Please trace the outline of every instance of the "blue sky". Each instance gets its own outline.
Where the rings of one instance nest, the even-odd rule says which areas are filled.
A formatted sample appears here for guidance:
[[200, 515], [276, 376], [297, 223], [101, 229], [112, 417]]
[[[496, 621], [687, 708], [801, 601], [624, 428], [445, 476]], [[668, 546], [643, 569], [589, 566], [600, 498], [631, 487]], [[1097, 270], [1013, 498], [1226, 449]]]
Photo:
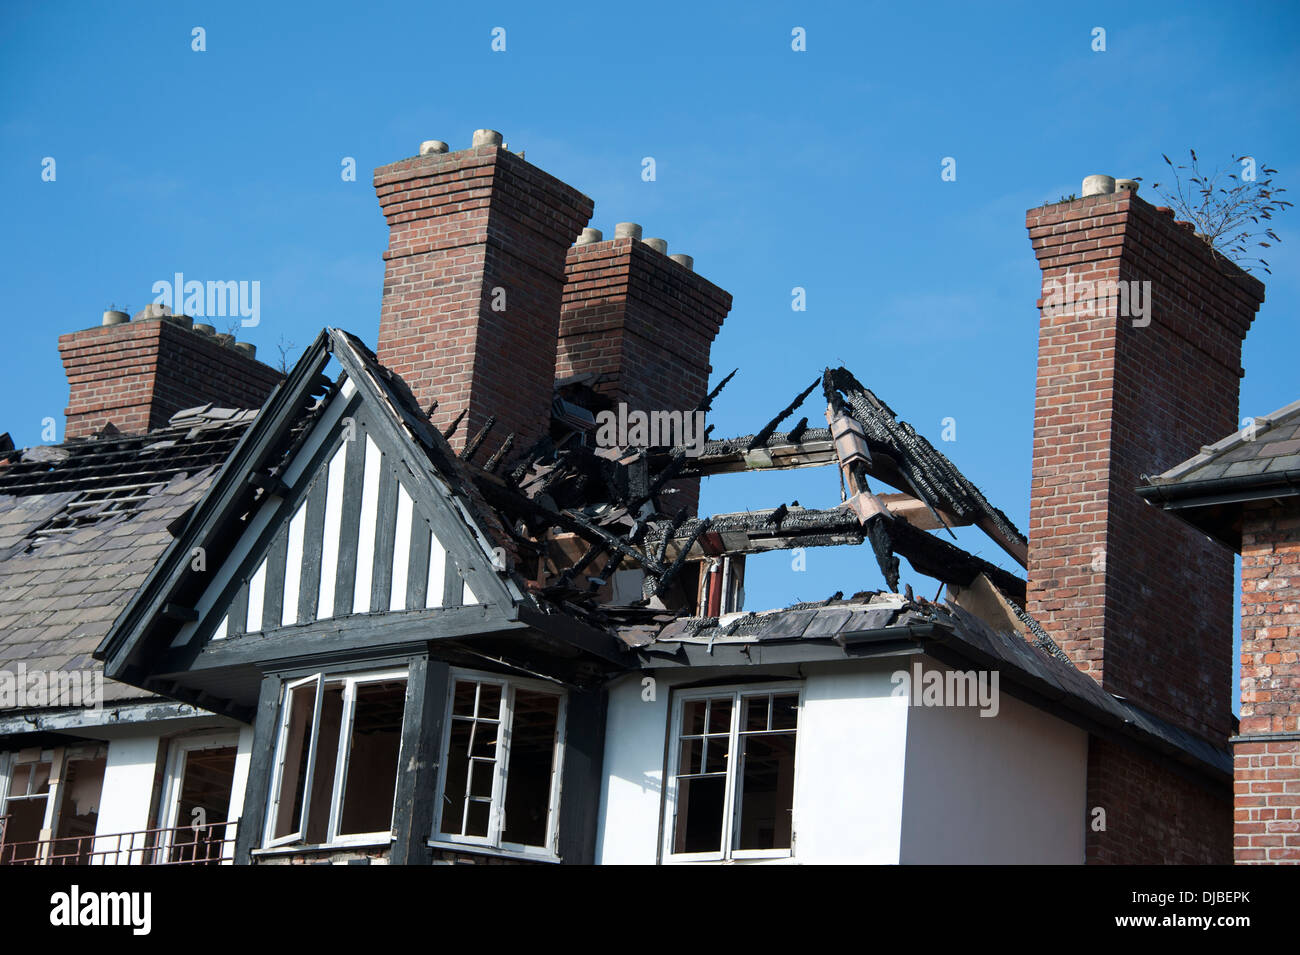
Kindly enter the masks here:
[[[68, 392], [56, 351], [56, 334], [94, 325], [109, 304], [144, 307], [155, 281], [181, 271], [193, 277], [260, 280], [262, 324], [239, 334], [272, 357], [281, 338], [302, 347], [327, 323], [376, 339], [385, 233], [368, 172], [435, 137], [463, 149], [477, 127], [500, 129], [513, 150], [596, 199], [595, 228], [631, 219], [696, 259], [697, 271], [734, 293], [735, 307], [712, 351], [718, 372], [741, 368], [712, 416], [718, 434], [752, 432], [830, 364], [844, 364], [943, 451], [1023, 528], [1027, 528], [1039, 274], [1024, 228], [1024, 210], [1077, 190], [1085, 174], [1104, 173], [1164, 182], [1163, 152], [1224, 161], [1245, 152], [1279, 169], [1277, 179], [1297, 192], [1300, 7], [1292, 3], [874, 4], [749, 3], [722, 11], [699, 4], [468, 4], [319, 2], [305, 8], [256, 3], [6, 3], [0, 9], [0, 175], [5, 223], [0, 245], [7, 294], [0, 424], [20, 445], [41, 443], [41, 419], [61, 419]], [[1298, 213], [1279, 219], [1267, 300], [1245, 345], [1242, 414], [1265, 413], [1296, 398]], [[881, 585], [868, 549], [809, 552], [808, 573], [794, 574], [781, 554], [753, 562], [747, 589], [752, 607]], [[707, 510], [838, 503], [838, 481], [827, 471], [710, 480], [702, 498]], [[960, 534], [966, 545], [1005, 565], [999, 551], [977, 532]], [[792, 287], [807, 289], [807, 312], [790, 312]], [[941, 419], [956, 418], [957, 441], [940, 443]], [[940, 161], [957, 159], [957, 181], [941, 181]], [[793, 27], [806, 29], [807, 52], [791, 51]], [[358, 181], [341, 180], [340, 162], [355, 157]], [[42, 158], [56, 159], [57, 181], [41, 181]], [[489, 49], [495, 26], [506, 28], [506, 52]], [[193, 27], [206, 30], [206, 52], [191, 50]], [[641, 180], [643, 156], [657, 162], [656, 181]], [[1091, 50], [1096, 26], [1106, 29], [1106, 52]]]

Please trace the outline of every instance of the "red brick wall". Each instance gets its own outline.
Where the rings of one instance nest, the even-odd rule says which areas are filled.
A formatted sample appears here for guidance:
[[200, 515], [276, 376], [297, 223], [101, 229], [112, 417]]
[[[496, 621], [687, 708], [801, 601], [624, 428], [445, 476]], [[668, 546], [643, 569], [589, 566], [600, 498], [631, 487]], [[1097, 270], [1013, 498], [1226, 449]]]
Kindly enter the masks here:
[[97, 327], [59, 336], [59, 350], [70, 386], [65, 438], [87, 437], [110, 423], [124, 433], [142, 433], [162, 426], [179, 410], [211, 402], [224, 407], [259, 408], [282, 376], [279, 372], [212, 338], [165, 319], [145, 319], [118, 325]]
[[1300, 862], [1300, 566], [1300, 501], [1293, 497], [1280, 502], [1268, 501], [1247, 505], [1243, 518], [1242, 559], [1242, 690], [1239, 739], [1234, 748], [1235, 808], [1234, 849], [1237, 863]]
[[[523, 450], [549, 429], [566, 250], [593, 213], [593, 201], [517, 156], [492, 144], [460, 151], [405, 159], [375, 170], [374, 185], [390, 229], [377, 355], [382, 363], [402, 376], [425, 408], [435, 399], [440, 402], [432, 423], [444, 430], [463, 409], [468, 412], [452, 442], [459, 449], [495, 414], [498, 420], [479, 457], [483, 461], [513, 431], [515, 451]], [[493, 311], [494, 287], [505, 290], [505, 311]]]
[[[584, 373], [594, 373], [606, 379], [594, 387], [615, 402], [625, 402], [631, 410], [692, 411], [708, 393], [711, 345], [732, 305], [732, 295], [637, 239], [621, 238], [571, 247], [568, 254], [555, 376], [560, 379]], [[667, 504], [674, 512], [684, 506], [694, 515], [698, 496], [698, 480], [673, 482], [677, 492]]]
[[[1232, 860], [1232, 797], [1226, 782], [1219, 784], [1186, 775], [1129, 747], [1090, 736], [1089, 743], [1086, 860], [1089, 864], [1230, 864]], [[1093, 828], [1093, 809], [1105, 809], [1105, 831]]]
[[1151, 281], [1150, 325], [1135, 328], [1132, 317], [1096, 317], [1075, 304], [1041, 314], [1030, 520], [1028, 609], [1079, 666], [1110, 690], [1166, 719], [1220, 742], [1231, 731], [1232, 554], [1141, 501], [1134, 492], [1142, 475], [1163, 472], [1236, 427], [1241, 343], [1263, 297], [1262, 284], [1214, 256], [1202, 241], [1132, 193], [1116, 193], [1037, 208], [1027, 213], [1027, 227], [1043, 272], [1044, 294], [1050, 279]]

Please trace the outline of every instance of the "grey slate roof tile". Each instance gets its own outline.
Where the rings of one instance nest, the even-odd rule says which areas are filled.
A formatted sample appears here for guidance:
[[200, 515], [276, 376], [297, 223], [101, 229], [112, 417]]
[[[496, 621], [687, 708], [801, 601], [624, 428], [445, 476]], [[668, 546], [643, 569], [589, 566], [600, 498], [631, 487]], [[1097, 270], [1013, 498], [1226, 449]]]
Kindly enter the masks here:
[[[251, 414], [217, 424], [205, 417], [193, 418], [186, 427], [161, 429], [146, 437], [118, 437], [70, 443], [61, 448], [69, 453], [51, 468], [29, 460], [0, 466], [0, 669], [11, 669], [21, 661], [30, 669], [60, 670], [100, 669], [91, 654], [171, 540], [168, 525], [196, 503], [251, 420]], [[63, 513], [67, 504], [85, 490], [112, 488], [116, 468], [155, 476], [163, 489], [141, 503], [137, 511], [33, 541], [29, 535]], [[108, 702], [151, 696], [143, 690], [109, 681], [104, 688]], [[160, 435], [172, 444], [145, 451], [146, 446], [161, 444]]]
[[1235, 432], [1204, 448], [1200, 453], [1148, 480], [1153, 486], [1199, 482], [1257, 474], [1275, 474], [1300, 470], [1300, 401], [1295, 401], [1269, 415], [1258, 417], [1253, 435], [1246, 429]]

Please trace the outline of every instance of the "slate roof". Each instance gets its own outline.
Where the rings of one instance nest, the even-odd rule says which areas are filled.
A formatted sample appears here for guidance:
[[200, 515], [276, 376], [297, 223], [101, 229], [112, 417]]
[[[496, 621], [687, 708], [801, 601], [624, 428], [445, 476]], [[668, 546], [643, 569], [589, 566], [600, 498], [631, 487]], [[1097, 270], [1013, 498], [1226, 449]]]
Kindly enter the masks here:
[[[20, 661], [30, 670], [86, 670], [102, 668], [90, 655], [173, 537], [167, 528], [198, 501], [215, 473], [257, 412], [204, 407], [179, 412], [167, 427], [142, 436], [111, 435], [0, 455], [0, 669], [13, 670]], [[124, 684], [105, 681], [105, 701], [145, 698], [154, 695]]]
[[1288, 474], [1300, 474], [1300, 399], [1270, 414], [1256, 418], [1254, 432], [1242, 429], [1202, 449], [1200, 453], [1159, 475], [1147, 478], [1150, 485], [1183, 485], [1256, 475], [1261, 483], [1268, 483], [1273, 477]]

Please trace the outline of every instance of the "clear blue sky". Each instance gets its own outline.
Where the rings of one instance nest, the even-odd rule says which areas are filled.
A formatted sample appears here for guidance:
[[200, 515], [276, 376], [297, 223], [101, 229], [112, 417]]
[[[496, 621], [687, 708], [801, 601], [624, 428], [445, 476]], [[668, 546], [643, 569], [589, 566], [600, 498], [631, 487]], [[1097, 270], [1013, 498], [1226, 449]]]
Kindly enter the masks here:
[[[477, 127], [501, 129], [512, 149], [596, 199], [595, 228], [633, 219], [696, 259], [698, 271], [734, 293], [736, 305], [713, 349], [715, 369], [741, 368], [712, 417], [718, 434], [752, 432], [829, 364], [843, 363], [944, 451], [1024, 529], [1027, 521], [1039, 274], [1024, 229], [1024, 210], [1075, 191], [1089, 172], [1144, 178], [1143, 195], [1166, 172], [1160, 154], [1256, 155], [1300, 196], [1300, 6], [1293, 3], [734, 4], [724, 13], [704, 4], [221, 3], [4, 3], [0, 8], [0, 175], [5, 225], [0, 237], [6, 300], [0, 423], [20, 445], [41, 443], [41, 418], [61, 418], [68, 393], [56, 350], [56, 334], [94, 325], [110, 302], [137, 310], [152, 299], [152, 282], [172, 275], [261, 281], [262, 325], [240, 333], [270, 356], [282, 337], [302, 347], [326, 323], [375, 341], [386, 230], [370, 185], [370, 171], [435, 137], [463, 149]], [[1242, 414], [1265, 413], [1296, 398], [1298, 212], [1280, 218], [1267, 300], [1245, 345]], [[810, 552], [807, 574], [793, 574], [784, 555], [753, 562], [749, 605], [763, 607], [881, 584], [868, 549]], [[711, 480], [703, 498], [707, 510], [838, 503], [838, 481], [828, 471]], [[962, 540], [1004, 565], [1000, 552], [976, 531]], [[791, 287], [807, 288], [808, 312], [792, 315]], [[940, 443], [941, 419], [957, 419], [957, 442]], [[340, 161], [355, 156], [358, 181], [341, 181]], [[642, 157], [656, 157], [657, 181], [641, 181]], [[957, 159], [957, 181], [940, 181], [940, 161]], [[807, 52], [791, 51], [793, 27], [807, 29]], [[41, 181], [41, 160], [56, 158], [57, 181]], [[495, 26], [506, 28], [506, 52], [489, 49]], [[206, 29], [206, 52], [191, 51], [193, 27]], [[1095, 26], [1106, 28], [1106, 52], [1091, 50]]]

